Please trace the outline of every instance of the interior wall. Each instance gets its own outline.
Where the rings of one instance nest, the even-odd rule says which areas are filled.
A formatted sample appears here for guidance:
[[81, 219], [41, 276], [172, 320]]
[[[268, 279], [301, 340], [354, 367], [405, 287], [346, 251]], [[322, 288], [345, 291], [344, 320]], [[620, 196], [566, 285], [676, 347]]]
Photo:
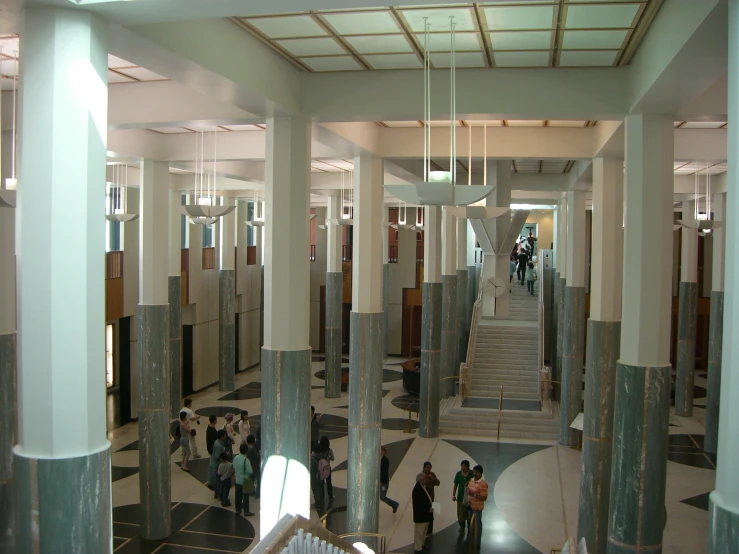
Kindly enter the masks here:
[[549, 210], [531, 210], [526, 222], [527, 223], [534, 223], [538, 224], [538, 229], [537, 244], [538, 248], [547, 249], [551, 249], [554, 235], [553, 224], [553, 210]]
[[[327, 231], [321, 229], [316, 224], [316, 247], [315, 260], [310, 263], [310, 334], [309, 338], [313, 351], [318, 351], [320, 346], [320, 329], [321, 325], [320, 312], [320, 301], [321, 287], [325, 287], [326, 283], [327, 261]], [[326, 219], [326, 207], [317, 207], [315, 221], [322, 225]]]
[[248, 205], [247, 201], [238, 201], [237, 206], [237, 240], [236, 271], [237, 275], [236, 290], [236, 309], [239, 314], [239, 359], [237, 365], [237, 370], [245, 370], [259, 363], [261, 346], [260, 333], [261, 275], [262, 269], [262, 252], [261, 243], [263, 235], [262, 228], [255, 228], [257, 243], [257, 257], [255, 265], [247, 265], [248, 225], [246, 225]]
[[402, 328], [403, 298], [403, 288], [415, 288], [416, 276], [416, 230], [398, 230], [398, 263], [389, 264], [388, 326], [388, 353], [392, 355], [401, 355], [403, 327]]

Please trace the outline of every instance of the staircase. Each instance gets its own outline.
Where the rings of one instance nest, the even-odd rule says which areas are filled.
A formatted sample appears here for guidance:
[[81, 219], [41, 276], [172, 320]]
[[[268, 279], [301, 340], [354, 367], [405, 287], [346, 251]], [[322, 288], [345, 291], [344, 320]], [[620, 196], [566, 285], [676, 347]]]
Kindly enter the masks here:
[[535, 281], [535, 296], [531, 296], [527, 291], [527, 285], [521, 286], [515, 277], [511, 285], [510, 306], [510, 319], [518, 321], [538, 321], [538, 296], [541, 280]]

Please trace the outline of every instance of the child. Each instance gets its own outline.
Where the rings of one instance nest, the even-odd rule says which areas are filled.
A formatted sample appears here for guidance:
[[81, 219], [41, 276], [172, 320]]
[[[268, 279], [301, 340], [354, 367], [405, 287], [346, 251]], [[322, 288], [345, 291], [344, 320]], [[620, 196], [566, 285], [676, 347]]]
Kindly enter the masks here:
[[528, 262], [526, 271], [525, 276], [527, 283], [527, 289], [531, 296], [534, 296], [534, 283], [538, 278], [538, 276], [535, 268], [533, 262]]
[[221, 463], [220, 464], [217, 471], [218, 477], [217, 483], [218, 491], [218, 495], [221, 501], [221, 505], [224, 507], [232, 506], [229, 500], [229, 496], [232, 479], [235, 472], [232, 464], [229, 460], [229, 455], [227, 452], [223, 452], [220, 456]]

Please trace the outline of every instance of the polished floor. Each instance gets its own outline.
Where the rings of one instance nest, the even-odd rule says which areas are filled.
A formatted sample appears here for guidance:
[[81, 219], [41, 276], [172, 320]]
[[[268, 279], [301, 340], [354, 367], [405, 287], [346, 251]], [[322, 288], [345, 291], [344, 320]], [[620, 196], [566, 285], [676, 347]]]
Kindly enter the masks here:
[[[451, 499], [453, 477], [462, 459], [483, 465], [491, 493], [483, 515], [483, 553], [520, 554], [549, 553], [552, 548], [561, 548], [568, 536], [576, 535], [580, 465], [580, 451], [532, 441], [499, 442], [472, 436], [443, 436], [435, 440], [417, 437], [417, 398], [404, 393], [397, 359], [389, 359], [383, 374], [383, 421], [382, 442], [387, 446], [391, 463], [391, 484], [387, 495], [401, 503], [396, 515], [386, 504], [380, 504], [380, 532], [387, 536], [387, 552], [412, 553], [413, 528], [410, 495], [416, 475], [428, 459], [442, 484], [436, 491], [443, 510], [436, 518], [434, 535], [427, 542], [428, 554], [465, 554], [470, 551], [457, 530], [455, 506]], [[213, 499], [213, 493], [204, 486], [208, 463], [205, 458], [191, 461], [192, 474], [179, 470], [181, 456], [177, 443], [172, 443], [172, 535], [164, 541], [146, 541], [138, 535], [138, 436], [135, 422], [109, 432], [113, 447], [114, 548], [116, 553], [248, 553], [259, 534], [259, 515], [245, 519]], [[707, 498], [714, 485], [714, 459], [702, 450], [705, 415], [705, 398], [696, 398], [694, 418], [671, 417], [667, 489], [668, 518], [663, 553], [682, 554], [705, 552], [709, 520]], [[346, 489], [348, 396], [328, 400], [323, 397], [323, 360], [313, 362], [312, 403], [324, 414], [325, 430], [336, 456], [332, 478], [335, 498], [325, 509], [346, 505]], [[261, 413], [259, 369], [237, 375], [235, 392], [224, 393], [213, 387], [192, 397], [195, 411], [203, 416], [222, 415], [248, 410], [256, 424]], [[329, 527], [336, 532], [345, 531], [342, 512], [329, 518]], [[206, 453], [204, 431], [196, 435], [200, 451]], [[696, 378], [696, 387], [706, 387], [703, 375]], [[252, 500], [251, 511], [259, 513], [259, 500]], [[206, 416], [197, 430], [205, 430]], [[411, 408], [410, 434], [407, 409]]]

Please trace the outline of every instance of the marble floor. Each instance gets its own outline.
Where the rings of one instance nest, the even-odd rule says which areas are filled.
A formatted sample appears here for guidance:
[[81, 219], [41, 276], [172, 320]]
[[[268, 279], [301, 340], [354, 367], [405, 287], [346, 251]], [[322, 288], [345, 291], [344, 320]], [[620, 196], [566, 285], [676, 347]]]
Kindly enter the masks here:
[[[405, 359], [393, 358], [386, 361], [383, 379], [383, 421], [382, 442], [388, 447], [391, 470], [389, 496], [401, 504], [396, 514], [385, 504], [380, 503], [380, 532], [387, 536], [387, 552], [412, 553], [413, 526], [410, 498], [415, 476], [429, 459], [442, 484], [436, 491], [443, 510], [436, 516], [434, 534], [427, 544], [429, 554], [466, 554], [469, 550], [457, 531], [455, 504], [451, 501], [452, 481], [462, 459], [483, 465], [491, 494], [483, 514], [483, 552], [507, 554], [549, 553], [551, 548], [560, 548], [568, 536], [576, 534], [580, 464], [580, 451], [550, 444], [521, 441], [498, 442], [478, 437], [446, 436], [431, 440], [417, 437], [417, 416], [414, 410], [408, 434], [408, 408], [417, 409], [417, 401], [403, 391], [400, 364]], [[237, 516], [232, 509], [222, 508], [206, 485], [207, 459], [191, 460], [192, 474], [179, 470], [181, 455], [175, 442], [172, 446], [172, 534], [166, 541], [145, 541], [139, 537], [138, 439], [136, 422], [109, 432], [112, 448], [115, 553], [230, 553], [249, 552], [259, 534], [259, 501], [252, 499], [250, 509], [258, 515], [247, 519]], [[714, 459], [702, 451], [705, 416], [705, 398], [700, 398], [700, 389], [705, 387], [705, 378], [696, 377], [695, 415], [691, 418], [671, 417], [667, 487], [667, 519], [664, 554], [705, 553], [709, 520], [707, 496], [714, 486]], [[323, 361], [312, 362], [312, 402], [326, 422], [325, 433], [330, 439], [336, 458], [332, 477], [335, 499], [329, 507], [346, 505], [346, 474], [348, 398], [346, 392], [338, 399], [323, 399]], [[196, 438], [199, 450], [207, 455], [204, 432], [208, 414], [218, 414], [220, 426], [226, 413], [247, 409], [254, 420], [261, 412], [259, 369], [254, 369], [236, 376], [236, 391], [227, 394], [214, 387], [193, 396], [193, 410], [204, 416]], [[344, 532], [343, 513], [330, 517], [328, 527], [337, 532]]]

